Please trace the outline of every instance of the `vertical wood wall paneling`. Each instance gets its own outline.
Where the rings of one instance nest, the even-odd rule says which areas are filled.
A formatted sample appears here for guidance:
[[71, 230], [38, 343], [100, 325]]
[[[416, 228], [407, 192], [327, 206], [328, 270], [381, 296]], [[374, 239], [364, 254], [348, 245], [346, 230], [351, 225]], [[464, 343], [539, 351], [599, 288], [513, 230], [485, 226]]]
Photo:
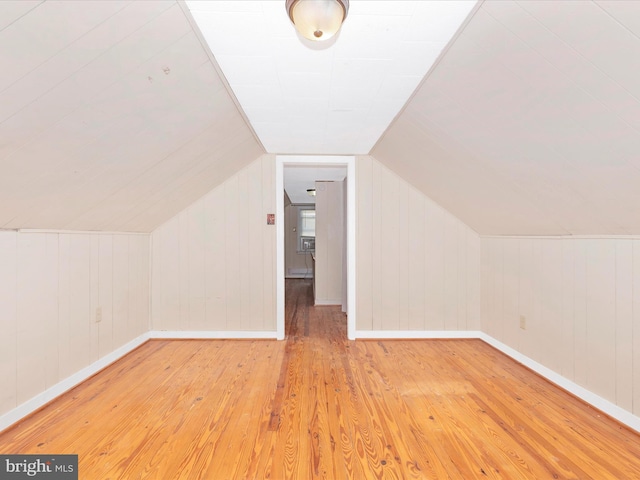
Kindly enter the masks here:
[[[532, 337], [530, 333], [532, 327], [534, 323], [533, 310], [533, 274], [534, 270], [533, 263], [533, 240], [528, 239], [518, 240], [518, 319], [518, 341], [515, 346], [526, 355], [532, 358], [533, 346]], [[525, 323], [525, 329], [520, 328], [520, 322], [522, 316]]]
[[246, 275], [248, 298], [243, 298], [247, 306], [248, 328], [252, 330], [262, 330], [264, 326], [264, 314], [263, 309], [264, 301], [263, 276], [262, 250], [263, 236], [266, 226], [266, 214], [263, 214], [262, 205], [262, 199], [264, 195], [262, 189], [262, 162], [253, 162], [247, 169], [247, 212], [246, 216], [247, 222], [247, 228], [246, 245], [247, 251], [245, 256], [247, 260], [246, 266], [248, 274]]
[[129, 318], [134, 319], [136, 328], [131, 334], [131, 340], [149, 331], [150, 327], [150, 239], [148, 236], [134, 235], [129, 238], [130, 251], [129, 249], [130, 267], [135, 273], [130, 276], [130, 293], [133, 301], [130, 304], [130, 313]]
[[575, 256], [574, 243], [569, 239], [564, 239], [560, 241], [562, 246], [562, 276], [561, 280], [562, 306], [560, 314], [562, 325], [559, 337], [560, 351], [559, 349], [560, 363], [560, 373], [567, 378], [573, 380], [574, 376], [574, 359], [575, 355], [573, 338], [574, 320], [574, 302], [575, 290], [574, 283]]
[[492, 267], [488, 271], [487, 279], [483, 279], [483, 283], [486, 282], [489, 288], [488, 297], [488, 309], [489, 319], [486, 326], [488, 334], [501, 341], [505, 338], [502, 333], [503, 329], [502, 323], [503, 319], [502, 287], [503, 283], [503, 246], [505, 239], [487, 243], [487, 252]]
[[226, 308], [226, 273], [225, 250], [225, 212], [223, 207], [224, 203], [224, 188], [220, 187], [211, 192], [204, 200], [206, 224], [205, 230], [204, 261], [206, 272], [205, 280], [206, 290], [206, 323], [207, 329], [216, 330], [225, 330], [227, 313]]
[[150, 322], [149, 329], [163, 330], [164, 321], [163, 321], [165, 309], [161, 308], [157, 302], [163, 301], [165, 297], [163, 294], [163, 278], [162, 271], [163, 265], [161, 261], [162, 253], [162, 233], [166, 227], [166, 224], [157, 229], [150, 237], [150, 243], [152, 259], [150, 265], [150, 298], [151, 302], [150, 309]]
[[186, 250], [187, 271], [186, 282], [188, 295], [186, 299], [188, 305], [187, 314], [188, 318], [186, 328], [190, 330], [199, 330], [206, 329], [206, 266], [203, 260], [205, 256], [205, 202], [201, 201], [192, 205], [186, 212], [188, 226], [183, 231], [188, 232]]
[[413, 188], [409, 188], [407, 200], [408, 224], [407, 243], [406, 248], [409, 255], [407, 262], [407, 275], [408, 279], [406, 288], [408, 293], [406, 300], [408, 304], [408, 323], [405, 329], [420, 331], [426, 328], [425, 293], [426, 289], [425, 250], [424, 239], [426, 238], [425, 223], [425, 203], [423, 195]]
[[151, 260], [150, 249], [151, 245], [150, 236], [139, 240], [140, 248], [140, 255], [139, 260], [141, 267], [141, 281], [138, 287], [142, 292], [140, 296], [141, 300], [141, 305], [140, 307], [144, 314], [141, 318], [141, 322], [140, 333], [148, 332], [151, 327], [151, 271]]
[[409, 233], [409, 189], [403, 188], [398, 184], [397, 190], [398, 208], [397, 212], [398, 222], [398, 260], [397, 264], [398, 272], [398, 330], [408, 330], [409, 326], [409, 286], [411, 279], [409, 273], [409, 265], [413, 260], [411, 256], [413, 252], [409, 250], [409, 244], [410, 240]]
[[481, 330], [481, 244], [477, 234], [473, 231], [467, 228], [466, 232], [467, 250], [467, 323], [465, 328], [469, 330]]
[[457, 304], [458, 296], [458, 258], [457, 220], [449, 215], [444, 215], [444, 296], [444, 330], [453, 330], [457, 329], [458, 319], [457, 320], [458, 310]]
[[0, 414], [8, 411], [17, 406], [17, 287], [16, 283], [17, 275], [17, 232], [0, 232], [0, 275], [0, 330], [2, 334], [0, 338], [0, 386]]
[[101, 310], [101, 322], [98, 323], [99, 335], [98, 349], [100, 357], [114, 350], [113, 331], [113, 237], [110, 235], [99, 235], [99, 252], [98, 267], [99, 283], [98, 306]]
[[633, 316], [632, 339], [632, 348], [633, 352], [632, 365], [632, 383], [633, 387], [632, 402], [632, 413], [637, 416], [640, 416], [640, 240], [633, 240], [633, 282], [632, 289], [633, 301], [632, 312]]
[[129, 318], [129, 305], [131, 289], [129, 275], [129, 236], [123, 235], [115, 235], [113, 238], [113, 293], [113, 347], [117, 348], [123, 345], [133, 337], [131, 325], [136, 321]]
[[[45, 364], [49, 350], [46, 343], [50, 341], [47, 321], [51, 322], [47, 311], [51, 306], [51, 294], [49, 280], [49, 272], [43, 269], [50, 264], [47, 248], [48, 235], [19, 235], [18, 242], [17, 292], [17, 401], [19, 405], [47, 388]], [[40, 292], [39, 301], [34, 301], [33, 292]]]
[[493, 289], [489, 282], [493, 268], [491, 260], [490, 250], [494, 242], [489, 239], [482, 238], [480, 241], [480, 280], [481, 284], [480, 307], [480, 312], [481, 316], [480, 321], [480, 330], [489, 333], [489, 327], [492, 317], [491, 306], [489, 300], [493, 292]]
[[[372, 158], [357, 157], [358, 267], [358, 330], [431, 330], [479, 328], [481, 324], [480, 305], [480, 239], [476, 234]], [[190, 276], [182, 262], [195, 264], [191, 255], [196, 255], [205, 265], [206, 328], [212, 330], [247, 330], [260, 328], [275, 329], [273, 280], [275, 230], [264, 222], [266, 213], [273, 213], [274, 157], [267, 154], [203, 198], [204, 207], [192, 206], [191, 229], [198, 215], [204, 215], [204, 246], [199, 254], [183, 247], [190, 242], [189, 226], [182, 213], [153, 232], [153, 329], [187, 329], [191, 326], [176, 322], [184, 299], [189, 301], [193, 291], [183, 286]], [[262, 308], [258, 304], [242, 307], [241, 302], [262, 288]], [[250, 238], [263, 238], [262, 259], [258, 257], [259, 250], [251, 251]], [[261, 287], [249, 275], [258, 273], [260, 260], [264, 267]], [[254, 230], [241, 221], [243, 215], [264, 228]], [[475, 312], [475, 325], [470, 327], [470, 312]], [[261, 176], [262, 195], [259, 199], [258, 176]], [[262, 310], [262, 319], [252, 318]], [[499, 322], [494, 322], [491, 328], [501, 328]], [[408, 300], [417, 297], [419, 302]]]
[[605, 242], [597, 240], [587, 240], [588, 246], [587, 309], [587, 339], [588, 363], [587, 388], [593, 392], [606, 398], [615, 399], [615, 253], [615, 242]]
[[561, 372], [560, 356], [562, 351], [561, 334], [563, 330], [562, 305], [562, 240], [552, 240], [538, 243], [542, 245], [542, 275], [541, 279], [542, 293], [540, 328], [538, 332], [541, 344], [544, 350], [541, 354], [543, 358], [547, 358], [548, 365], [556, 372]]
[[[274, 194], [275, 188], [275, 155], [264, 155], [259, 161], [261, 168], [260, 173], [261, 177], [260, 181], [262, 196], [261, 201], [254, 206], [262, 217], [261, 241], [262, 249], [262, 288], [264, 293], [263, 297], [262, 314], [260, 322], [256, 324], [263, 331], [276, 331], [276, 262], [275, 258], [276, 246], [276, 225], [266, 225], [266, 214], [277, 212]], [[276, 218], [276, 223], [284, 220]]]
[[226, 299], [226, 304], [227, 308], [225, 320], [225, 329], [236, 330], [241, 330], [242, 328], [240, 309], [242, 300], [240, 293], [241, 284], [240, 277], [240, 237], [242, 233], [240, 229], [239, 218], [238, 219], [239, 211], [238, 205], [240, 201], [239, 194], [240, 183], [239, 174], [224, 182], [225, 192], [224, 207], [225, 213], [225, 243]]
[[467, 330], [467, 304], [469, 295], [467, 281], [467, 264], [469, 260], [467, 257], [467, 234], [468, 228], [458, 220], [456, 219], [457, 229], [457, 243], [456, 247], [457, 267], [457, 320], [455, 330]]
[[373, 291], [373, 254], [372, 249], [374, 240], [373, 229], [373, 163], [370, 157], [360, 156], [355, 158], [357, 163], [357, 227], [356, 231], [357, 239], [357, 309], [358, 315], [356, 328], [364, 330], [373, 330], [373, 317], [372, 304], [374, 296]]
[[444, 220], [445, 212], [436, 204], [426, 201], [425, 206], [425, 231], [427, 235], [424, 242], [425, 246], [425, 280], [426, 315], [426, 330], [445, 330], [445, 304], [444, 300], [445, 296], [444, 283], [445, 273]]
[[100, 358], [99, 348], [100, 322], [97, 322], [97, 309], [99, 305], [100, 283], [99, 273], [100, 253], [100, 235], [88, 235], [88, 239], [90, 243], [90, 258], [89, 262], [90, 274], [90, 295], [89, 302], [90, 304], [89, 315], [87, 319], [89, 325], [90, 351], [90, 361], [94, 362]]
[[[149, 315], [149, 237], [141, 235], [123, 235], [68, 233], [23, 233], [9, 232], [0, 234], [0, 324], [2, 331], [0, 342], [0, 380], [3, 386], [0, 398], [0, 413], [4, 413], [42, 393], [140, 334], [129, 315], [123, 320], [118, 343], [112, 341], [110, 319], [111, 294], [116, 283], [128, 297], [129, 292], [137, 292], [146, 306], [137, 309], [143, 318], [136, 320], [139, 325], [148, 325]], [[138, 274], [135, 281], [129, 275], [129, 267], [135, 262], [146, 272]], [[122, 257], [113, 256], [112, 244], [122, 244]], [[129, 238], [138, 245], [137, 253], [133, 254], [128, 250]], [[101, 323], [96, 322], [96, 309], [103, 306]], [[111, 276], [112, 265], [124, 273]]]
[[92, 355], [91, 348], [92, 344], [91, 336], [93, 317], [91, 310], [91, 236], [80, 234], [70, 234], [69, 281], [70, 300], [69, 333], [71, 341], [71, 347], [74, 352], [72, 359], [72, 371], [76, 371], [91, 363]]
[[[383, 276], [385, 272], [382, 268], [383, 245], [385, 240], [383, 233], [386, 227], [383, 223], [381, 212], [383, 203], [382, 192], [382, 185], [383, 181], [381, 165], [373, 160], [372, 163], [371, 193], [372, 197], [372, 238], [366, 240], [371, 243], [372, 255], [371, 259], [372, 265], [372, 288], [371, 292], [372, 320], [372, 330], [383, 330], [384, 320], [382, 313], [382, 297], [381, 293], [383, 286]], [[362, 277], [359, 274], [357, 278]]]
[[510, 345], [517, 344], [519, 335], [519, 281], [519, 246], [517, 241], [511, 239], [507, 239], [502, 242], [503, 273], [502, 278], [502, 284], [505, 292], [502, 302], [502, 324], [503, 322], [502, 339], [503, 342]]
[[381, 318], [383, 325], [383, 329], [399, 330], [399, 291], [400, 285], [399, 270], [400, 256], [399, 251], [400, 247], [399, 238], [399, 202], [398, 197], [399, 179], [384, 172], [384, 176], [381, 176], [381, 198], [380, 211], [382, 240], [381, 249], [381, 289], [378, 293], [381, 298]]
[[358, 189], [357, 193], [358, 223], [358, 330], [382, 330], [419, 331], [480, 329], [481, 321], [480, 263], [481, 259], [480, 239], [478, 235], [424, 195], [371, 157], [358, 157]]
[[180, 215], [178, 215], [162, 228], [159, 235], [160, 245], [161, 243], [160, 255], [157, 260], [160, 267], [158, 270], [161, 277], [160, 282], [162, 286], [162, 294], [152, 299], [157, 308], [154, 308], [154, 315], [160, 320], [157, 328], [154, 322], [154, 328], [161, 329], [180, 329], [180, 294], [181, 290], [180, 263]]
[[587, 343], [587, 279], [588, 275], [587, 260], [587, 249], [588, 243], [584, 240], [574, 241], [574, 320], [573, 325], [574, 365], [574, 376], [573, 381], [583, 386], [587, 386], [588, 358], [590, 354]]
[[46, 291], [41, 298], [44, 304], [42, 317], [37, 320], [43, 324], [42, 328], [46, 333], [44, 363], [45, 361], [45, 386], [48, 388], [54, 385], [60, 380], [59, 365], [59, 345], [56, 339], [59, 326], [58, 309], [58, 279], [59, 257], [59, 239], [57, 234], [51, 233], [45, 234], [46, 252], [45, 262], [39, 266], [40, 270], [39, 274], [44, 281]]
[[60, 347], [59, 355], [60, 378], [66, 378], [76, 371], [73, 360], [74, 352], [71, 335], [71, 257], [71, 239], [70, 235], [60, 235], [59, 242], [59, 259], [58, 282], [58, 343]]
[[189, 211], [196, 206], [192, 205], [178, 215], [178, 222], [179, 226], [178, 237], [178, 249], [174, 252], [170, 253], [178, 256], [178, 278], [179, 282], [178, 299], [178, 318], [181, 329], [186, 330], [190, 330], [189, 308], [190, 304], [189, 300], [190, 296], [189, 289], [189, 242], [190, 238], [189, 229]]
[[275, 157], [267, 154], [249, 165], [152, 233], [153, 247], [152, 263], [153, 313], [151, 328], [157, 330], [208, 331], [275, 330], [275, 258], [275, 228], [266, 225], [266, 213], [274, 213], [273, 193], [275, 170]]
[[[627, 239], [482, 238], [482, 290], [482, 325], [485, 332], [577, 384], [637, 415], [640, 407], [640, 330], [637, 326], [640, 320], [640, 258], [640, 241]], [[526, 330], [514, 329], [520, 315], [526, 318]]]
[[249, 259], [249, 224], [249, 174], [255, 163], [248, 167], [238, 173], [238, 193], [236, 209], [237, 225], [237, 239], [239, 272], [243, 272], [238, 277], [238, 316], [239, 322], [238, 329], [251, 330], [250, 305], [253, 300], [251, 297], [250, 282], [251, 275], [249, 274], [251, 267]]
[[532, 358], [541, 363], [545, 360], [542, 353], [545, 348], [545, 343], [549, 334], [543, 328], [544, 319], [543, 318], [543, 292], [545, 283], [544, 272], [543, 241], [537, 239], [532, 242], [532, 272], [533, 290], [534, 294], [532, 298], [532, 319], [530, 331], [531, 341], [534, 347], [532, 350]]
[[633, 244], [631, 240], [615, 240], [615, 314], [615, 373], [615, 386], [616, 390], [615, 403], [628, 411], [632, 411], [633, 407], [633, 277]]

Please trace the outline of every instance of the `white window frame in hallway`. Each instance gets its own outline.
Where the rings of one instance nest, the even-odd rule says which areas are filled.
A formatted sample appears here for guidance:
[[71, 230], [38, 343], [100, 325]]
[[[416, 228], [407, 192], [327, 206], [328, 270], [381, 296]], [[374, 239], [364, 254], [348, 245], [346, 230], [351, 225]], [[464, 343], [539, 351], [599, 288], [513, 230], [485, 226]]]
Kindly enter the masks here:
[[355, 156], [293, 155], [276, 155], [276, 176], [275, 180], [276, 190], [276, 319], [277, 339], [281, 340], [285, 339], [285, 265], [284, 240], [285, 236], [284, 225], [284, 166], [307, 166], [313, 165], [322, 166], [347, 166], [347, 271], [347, 337], [351, 340], [355, 340], [356, 322], [356, 183]]

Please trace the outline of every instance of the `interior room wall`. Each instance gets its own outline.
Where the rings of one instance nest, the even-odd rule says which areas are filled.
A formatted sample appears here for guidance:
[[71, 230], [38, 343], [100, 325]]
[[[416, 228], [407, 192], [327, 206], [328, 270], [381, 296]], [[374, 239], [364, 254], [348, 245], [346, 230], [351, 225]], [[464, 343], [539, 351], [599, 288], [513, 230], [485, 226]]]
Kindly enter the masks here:
[[149, 330], [149, 235], [135, 234], [32, 232], [2, 231], [0, 237], [0, 415], [15, 409], [110, 354]]
[[480, 238], [474, 231], [391, 171], [371, 156], [359, 156], [357, 160], [357, 331], [401, 331], [420, 335], [425, 331], [457, 330], [480, 330]]
[[297, 233], [299, 213], [301, 206], [289, 204], [285, 206], [285, 278], [311, 278], [313, 275], [313, 261], [310, 253], [302, 253], [298, 252], [298, 238]]
[[341, 305], [343, 293], [342, 285], [343, 279], [343, 250], [345, 246], [344, 237], [344, 224], [343, 220], [344, 210], [344, 181], [319, 181], [315, 183], [316, 193], [316, 217], [315, 286], [315, 305]]
[[263, 155], [153, 232], [152, 236], [152, 330], [163, 331], [230, 332], [275, 332], [275, 253], [276, 225], [267, 225], [267, 214], [275, 213], [275, 155]]
[[[640, 289], [640, 240], [631, 238], [482, 238], [482, 330], [494, 338], [577, 384], [636, 416], [640, 415]], [[524, 329], [519, 326], [522, 318]]]

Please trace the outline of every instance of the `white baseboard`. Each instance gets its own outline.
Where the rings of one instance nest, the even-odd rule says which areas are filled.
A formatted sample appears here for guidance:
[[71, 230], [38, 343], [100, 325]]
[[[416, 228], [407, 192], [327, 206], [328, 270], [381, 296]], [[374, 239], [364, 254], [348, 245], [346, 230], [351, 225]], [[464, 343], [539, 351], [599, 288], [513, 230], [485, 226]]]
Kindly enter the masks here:
[[340, 300], [315, 300], [314, 302], [314, 306], [331, 306], [342, 305], [342, 301]]
[[42, 407], [52, 400], [61, 395], [127, 354], [145, 342], [150, 339], [275, 339], [277, 332], [272, 331], [155, 331], [150, 331], [127, 343], [88, 366], [84, 368], [13, 409], [0, 416], [0, 432]]
[[82, 369], [30, 399], [22, 404], [0, 416], [0, 432], [43, 406], [49, 402], [87, 379], [133, 350], [145, 342], [150, 338], [149, 333], [145, 333], [101, 358], [90, 365]]
[[162, 331], [157, 330], [149, 332], [150, 338], [155, 339], [276, 339], [277, 335], [277, 331], [173, 331]]
[[[640, 418], [573, 382], [488, 335], [479, 331], [364, 331], [360, 330], [355, 332], [355, 337], [363, 339], [480, 339], [567, 391], [632, 429], [640, 433]], [[275, 339], [278, 332], [272, 331], [150, 331], [140, 336], [32, 398], [19, 406], [0, 416], [0, 432], [93, 375], [133, 350], [149, 339]]]
[[640, 418], [625, 410], [606, 399], [567, 379], [559, 374], [488, 335], [480, 331], [479, 338], [537, 373], [551, 382], [566, 390], [609, 416], [610, 416], [634, 430], [640, 432]]
[[611, 417], [634, 430], [640, 432], [640, 418], [610, 401], [565, 378], [559, 374], [488, 335], [480, 331], [364, 331], [360, 330], [355, 332], [355, 338], [368, 339], [466, 339], [474, 338], [481, 339], [498, 350], [527, 367], [546, 379], [586, 402]]
[[480, 338], [481, 332], [479, 331], [420, 331], [408, 330], [404, 331], [386, 330], [373, 330], [369, 331], [357, 330], [355, 333], [355, 338], [368, 339], [461, 339]]

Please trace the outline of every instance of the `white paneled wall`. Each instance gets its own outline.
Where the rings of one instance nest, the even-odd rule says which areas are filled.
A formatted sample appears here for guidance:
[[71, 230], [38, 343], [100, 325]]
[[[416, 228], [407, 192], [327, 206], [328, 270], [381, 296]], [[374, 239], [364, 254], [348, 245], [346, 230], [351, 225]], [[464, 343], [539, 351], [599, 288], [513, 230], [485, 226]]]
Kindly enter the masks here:
[[248, 331], [275, 331], [275, 248], [276, 226], [266, 224], [267, 213], [275, 213], [275, 156], [265, 154], [152, 233], [152, 330], [237, 332]]
[[[640, 411], [640, 240], [624, 238], [537, 238], [483, 238], [481, 271], [482, 281], [482, 330], [494, 338], [583, 387], [638, 416]], [[521, 315], [524, 319], [526, 329], [519, 328]]]
[[[0, 359], [0, 414], [10, 411], [93, 363], [149, 330], [149, 235], [64, 233], [30, 233], [5, 231], [0, 233]], [[101, 321], [96, 323], [96, 310], [101, 308]]]
[[480, 240], [476, 233], [388, 169], [372, 157], [357, 157], [357, 330], [362, 331], [403, 331], [480, 330]]

